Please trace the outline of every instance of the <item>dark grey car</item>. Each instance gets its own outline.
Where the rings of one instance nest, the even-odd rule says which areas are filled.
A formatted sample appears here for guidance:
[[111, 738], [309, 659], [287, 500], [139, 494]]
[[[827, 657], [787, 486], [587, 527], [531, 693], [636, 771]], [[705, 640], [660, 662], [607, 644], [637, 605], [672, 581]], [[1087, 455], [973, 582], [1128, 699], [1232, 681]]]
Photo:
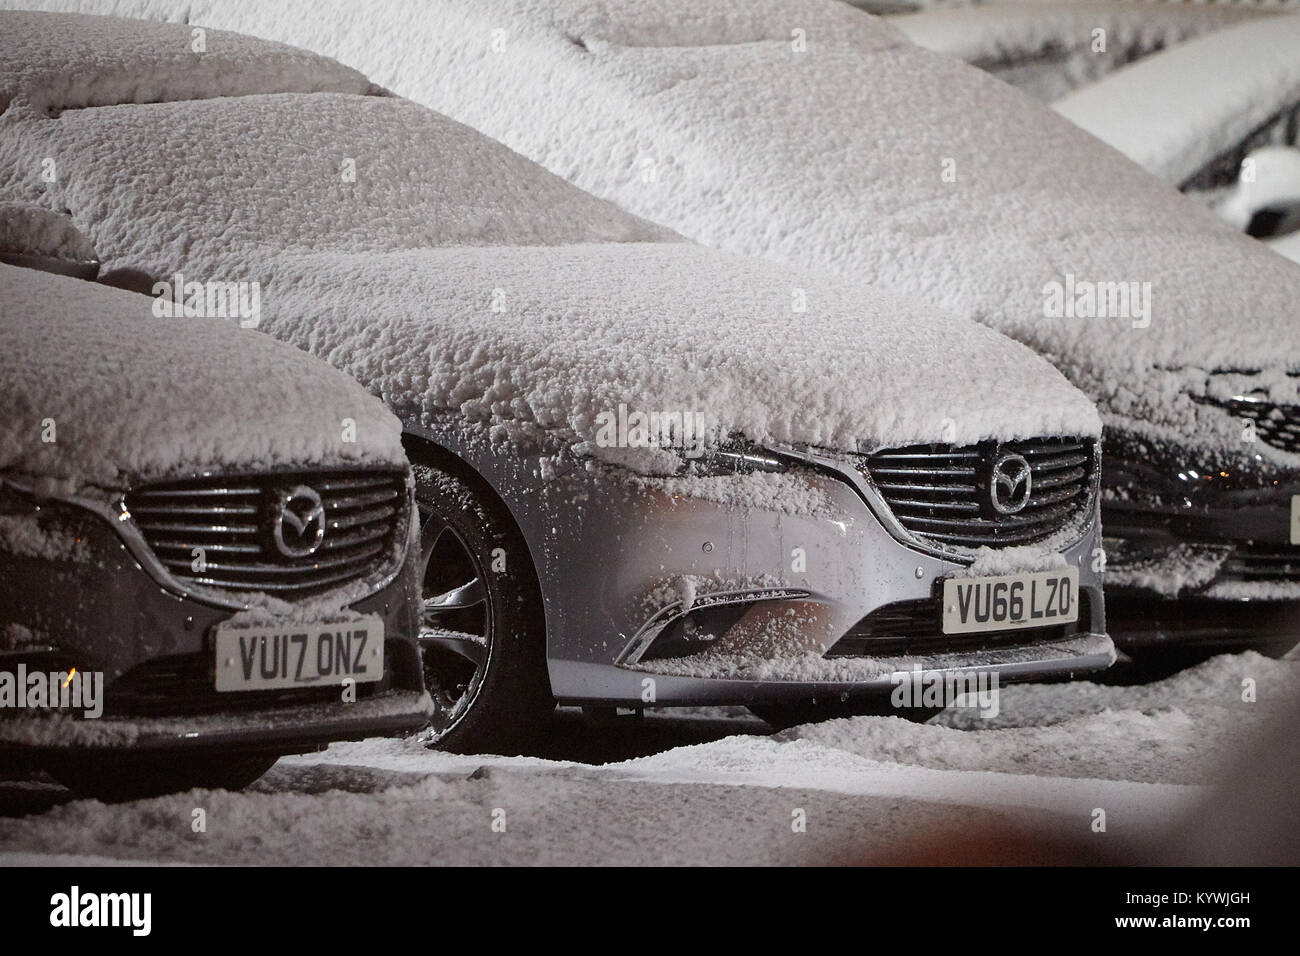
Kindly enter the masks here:
[[[376, 400], [329, 366], [225, 319], [187, 319], [182, 326], [154, 319], [150, 298], [73, 278], [0, 263], [0, 326], [5, 344], [0, 455], [0, 750], [6, 760], [32, 761], [75, 789], [112, 799], [200, 786], [237, 788], [259, 777], [280, 755], [319, 749], [328, 742], [416, 731], [429, 717], [418, 658], [412, 484], [394, 421]], [[96, 267], [55, 220], [52, 246], [0, 251], [0, 260], [91, 277]], [[46, 219], [0, 205], [9, 226]]]

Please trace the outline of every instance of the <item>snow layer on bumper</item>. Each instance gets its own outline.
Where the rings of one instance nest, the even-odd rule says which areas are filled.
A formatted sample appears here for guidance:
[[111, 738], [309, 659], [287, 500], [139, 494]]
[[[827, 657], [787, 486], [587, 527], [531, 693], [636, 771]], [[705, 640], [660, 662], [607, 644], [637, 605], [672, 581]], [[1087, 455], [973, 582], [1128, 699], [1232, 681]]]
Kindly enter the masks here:
[[1109, 637], [1103, 634], [1088, 634], [1060, 641], [1034, 643], [979, 652], [964, 651], [889, 658], [826, 658], [817, 653], [801, 652], [796, 647], [775, 653], [717, 652], [710, 651], [684, 658], [647, 662], [635, 668], [649, 673], [720, 680], [889, 685], [891, 676], [915, 671], [978, 670], [1005, 672], [1010, 676], [1021, 669], [1069, 670], [1072, 661], [1080, 671], [1098, 670], [1115, 661], [1115, 648]]

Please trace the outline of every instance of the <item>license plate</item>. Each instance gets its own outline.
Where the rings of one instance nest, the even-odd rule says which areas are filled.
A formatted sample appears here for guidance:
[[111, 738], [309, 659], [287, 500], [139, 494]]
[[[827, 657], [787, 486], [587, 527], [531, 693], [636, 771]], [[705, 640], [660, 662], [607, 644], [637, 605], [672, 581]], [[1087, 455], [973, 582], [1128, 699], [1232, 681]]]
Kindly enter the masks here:
[[1300, 495], [1293, 495], [1291, 499], [1290, 530], [1290, 534], [1289, 539], [1291, 544], [1300, 544]]
[[942, 630], [947, 634], [1052, 626], [1076, 621], [1078, 617], [1078, 572], [1074, 567], [1057, 570], [988, 577], [948, 578], [944, 580]]
[[365, 617], [345, 624], [303, 626], [283, 625], [257, 626], [217, 625], [215, 629], [215, 688], [221, 692], [276, 689], [339, 685], [348, 677], [358, 684], [382, 680], [384, 665], [384, 630], [382, 618]]

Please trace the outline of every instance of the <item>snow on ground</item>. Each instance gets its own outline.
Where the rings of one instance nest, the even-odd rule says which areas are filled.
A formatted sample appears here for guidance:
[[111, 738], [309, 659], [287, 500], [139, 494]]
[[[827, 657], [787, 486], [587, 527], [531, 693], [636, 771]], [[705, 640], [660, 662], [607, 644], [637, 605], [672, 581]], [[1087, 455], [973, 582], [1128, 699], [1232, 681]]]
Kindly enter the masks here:
[[[1162, 834], [1210, 795], [1222, 769], [1294, 703], [1300, 656], [1277, 661], [1251, 653], [1221, 657], [1155, 684], [1123, 688], [1081, 683], [1004, 686], [999, 717], [988, 721], [952, 709], [925, 726], [886, 716], [836, 720], [766, 736], [754, 733], [755, 721], [735, 721], [740, 734], [601, 765], [534, 757], [460, 756], [427, 751], [414, 740], [375, 740], [334, 746], [322, 754], [285, 758], [247, 793], [201, 791], [113, 806], [78, 799], [22, 818], [0, 818], [0, 865], [134, 861], [211, 864], [374, 863], [844, 863], [965, 852], [985, 838], [1055, 859], [1146, 859]], [[54, 801], [55, 788], [37, 781], [0, 782], [0, 802], [40, 811]], [[196, 807], [206, 810], [206, 833], [190, 829]], [[1097, 808], [1106, 810], [1106, 833], [1091, 830]], [[1243, 701], [1243, 679], [1254, 680], [1255, 703]], [[800, 810], [807, 832], [794, 832]], [[702, 718], [719, 722], [717, 708]]]

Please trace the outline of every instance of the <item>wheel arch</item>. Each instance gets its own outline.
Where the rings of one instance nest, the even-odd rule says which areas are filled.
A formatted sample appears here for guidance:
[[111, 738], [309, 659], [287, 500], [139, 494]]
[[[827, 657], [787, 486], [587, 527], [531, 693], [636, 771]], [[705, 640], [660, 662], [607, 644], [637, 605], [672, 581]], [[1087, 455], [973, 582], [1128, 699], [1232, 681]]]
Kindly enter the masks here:
[[508, 519], [520, 543], [526, 564], [524, 569], [529, 583], [536, 593], [542, 613], [541, 625], [549, 643], [549, 603], [545, 597], [532, 544], [525, 530], [525, 524], [515, 510], [482, 473], [461, 455], [426, 435], [403, 429], [402, 443], [411, 464], [442, 469], [462, 481]]

